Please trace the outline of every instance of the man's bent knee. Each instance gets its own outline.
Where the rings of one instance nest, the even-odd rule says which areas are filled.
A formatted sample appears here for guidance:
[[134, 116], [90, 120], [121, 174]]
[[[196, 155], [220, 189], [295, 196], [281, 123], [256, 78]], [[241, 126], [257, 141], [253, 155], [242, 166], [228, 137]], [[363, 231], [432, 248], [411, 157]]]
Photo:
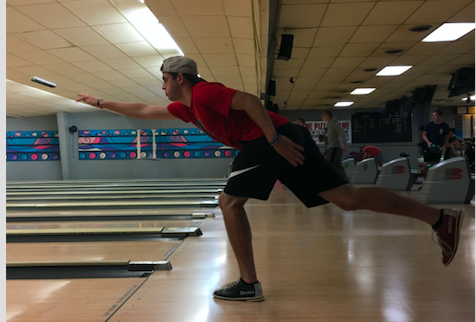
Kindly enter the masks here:
[[234, 208], [239, 207], [243, 207], [246, 202], [247, 202], [248, 198], [242, 197], [238, 197], [229, 195], [224, 192], [223, 191], [220, 195], [219, 200], [219, 204], [222, 210], [225, 210]]
[[336, 188], [326, 191], [319, 193], [318, 195], [329, 202], [334, 204], [343, 210], [348, 211], [360, 209], [359, 205], [358, 188], [353, 187], [348, 184], [344, 184]]

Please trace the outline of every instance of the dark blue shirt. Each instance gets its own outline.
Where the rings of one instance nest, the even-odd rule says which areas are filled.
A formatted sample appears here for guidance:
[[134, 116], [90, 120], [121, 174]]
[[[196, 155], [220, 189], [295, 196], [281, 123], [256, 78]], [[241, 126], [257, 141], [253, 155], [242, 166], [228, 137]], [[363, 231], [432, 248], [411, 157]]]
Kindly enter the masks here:
[[429, 141], [433, 144], [437, 144], [441, 146], [443, 145], [445, 136], [449, 134], [449, 125], [443, 122], [441, 124], [437, 124], [436, 125], [434, 121], [432, 121], [427, 124], [425, 128], [425, 132], [427, 132], [427, 137]]

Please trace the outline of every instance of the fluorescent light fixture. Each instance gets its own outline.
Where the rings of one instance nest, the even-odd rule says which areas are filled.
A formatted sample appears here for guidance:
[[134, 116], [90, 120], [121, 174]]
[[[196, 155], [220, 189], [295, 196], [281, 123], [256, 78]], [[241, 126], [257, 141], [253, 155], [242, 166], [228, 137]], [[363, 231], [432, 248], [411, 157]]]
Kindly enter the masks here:
[[358, 88], [356, 89], [349, 94], [353, 95], [365, 95], [370, 93], [377, 89], [375, 88]]
[[376, 76], [397, 76], [402, 74], [414, 66], [387, 66], [378, 73], [377, 72]]
[[141, 33], [143, 37], [165, 57], [180, 55], [184, 56], [182, 51], [164, 27], [157, 19], [153, 13], [152, 13], [145, 4], [143, 8], [134, 10], [124, 10], [122, 12], [133, 26]]
[[445, 23], [422, 40], [422, 42], [436, 42], [453, 41], [458, 39], [465, 35], [474, 29], [475, 29], [475, 23], [473, 22], [471, 23]]
[[[475, 95], [471, 96], [470, 97], [471, 101], [475, 101]], [[467, 101], [467, 96], [466, 98], [462, 98], [463, 101]]]
[[334, 105], [336, 107], [346, 107], [350, 106], [355, 102], [347, 102], [343, 101], [345, 102], [339, 102]]

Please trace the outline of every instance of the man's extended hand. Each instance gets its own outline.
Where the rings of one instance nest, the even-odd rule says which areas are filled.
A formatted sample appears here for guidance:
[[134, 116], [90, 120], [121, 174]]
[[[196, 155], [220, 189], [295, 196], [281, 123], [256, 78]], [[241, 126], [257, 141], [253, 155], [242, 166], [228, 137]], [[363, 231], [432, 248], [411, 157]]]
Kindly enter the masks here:
[[81, 101], [87, 104], [97, 107], [98, 100], [99, 99], [94, 96], [89, 94], [82, 94], [80, 93], [78, 94], [79, 98], [75, 100], [78, 102], [82, 102]]
[[282, 135], [278, 142], [274, 145], [274, 149], [295, 167], [304, 163], [304, 155], [300, 152], [305, 151], [303, 147], [295, 143], [288, 138]]

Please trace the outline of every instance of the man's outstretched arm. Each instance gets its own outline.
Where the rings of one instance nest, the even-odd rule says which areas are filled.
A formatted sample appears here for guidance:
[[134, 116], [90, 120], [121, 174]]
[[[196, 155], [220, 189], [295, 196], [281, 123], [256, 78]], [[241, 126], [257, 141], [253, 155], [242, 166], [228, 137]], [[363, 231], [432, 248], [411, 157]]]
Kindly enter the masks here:
[[139, 103], [126, 103], [114, 102], [102, 100], [92, 95], [88, 94], [78, 94], [77, 102], [83, 102], [90, 105], [100, 108], [110, 110], [121, 114], [127, 116], [142, 119], [177, 119], [168, 110], [166, 106], [158, 106], [150, 105]]

